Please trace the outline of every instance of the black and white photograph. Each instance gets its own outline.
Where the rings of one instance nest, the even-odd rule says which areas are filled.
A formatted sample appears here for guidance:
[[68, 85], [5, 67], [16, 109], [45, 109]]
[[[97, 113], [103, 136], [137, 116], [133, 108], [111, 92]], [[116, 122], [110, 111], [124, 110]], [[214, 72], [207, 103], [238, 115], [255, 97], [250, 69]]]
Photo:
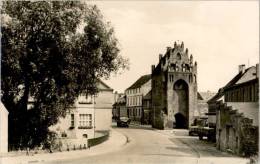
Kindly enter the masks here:
[[0, 164], [223, 164], [257, 164], [259, 160], [259, 11], [260, 0], [221, 0], [217, 1], [191, 0], [71, 0], [2, 0], [0, 4], [1, 15], [0, 46]]

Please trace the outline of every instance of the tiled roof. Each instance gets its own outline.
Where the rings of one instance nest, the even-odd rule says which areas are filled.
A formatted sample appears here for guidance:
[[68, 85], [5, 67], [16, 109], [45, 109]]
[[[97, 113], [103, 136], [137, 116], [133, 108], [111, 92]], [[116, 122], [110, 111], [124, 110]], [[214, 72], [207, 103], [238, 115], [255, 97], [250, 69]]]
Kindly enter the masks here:
[[[252, 78], [256, 78], [256, 74], [251, 74], [247, 76], [245, 76], [247, 73], [253, 69], [257, 69], [255, 68], [257, 67], [253, 66], [248, 68], [243, 72], [244, 73], [240, 72], [234, 77], [223, 87], [219, 89], [218, 93], [209, 100], [207, 101], [209, 102], [207, 103], [216, 101], [225, 94], [224, 93], [225, 90], [230, 88], [234, 86], [242, 85], [247, 82], [252, 80]], [[243, 78], [243, 82], [240, 82], [238, 85], [237, 82], [242, 78]]]
[[149, 73], [148, 75], [144, 75], [140, 77], [137, 81], [128, 88], [127, 89], [127, 90], [130, 89], [140, 88], [141, 86], [151, 79], [151, 75]]

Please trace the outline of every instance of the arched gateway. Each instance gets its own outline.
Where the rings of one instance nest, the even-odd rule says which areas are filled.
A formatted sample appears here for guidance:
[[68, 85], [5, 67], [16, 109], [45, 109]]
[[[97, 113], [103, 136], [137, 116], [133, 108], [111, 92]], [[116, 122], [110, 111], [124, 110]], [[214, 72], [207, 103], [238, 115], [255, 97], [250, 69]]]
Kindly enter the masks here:
[[177, 101], [177, 103], [178, 107], [175, 116], [174, 114], [175, 120], [175, 128], [188, 128], [189, 112], [189, 92], [188, 85], [184, 80], [180, 79], [181, 80], [176, 81], [173, 88], [174, 90]]
[[152, 68], [152, 73], [151, 77], [152, 81], [151, 102], [152, 126], [156, 128], [162, 129], [169, 128], [188, 128], [192, 123], [195, 117], [195, 113], [197, 113], [197, 62], [193, 60], [193, 55], [190, 54], [188, 49], [184, 47], [183, 41], [181, 44], [175, 42], [173, 47], [167, 47], [165, 55], [159, 55], [159, 62], [157, 66], [153, 65]]

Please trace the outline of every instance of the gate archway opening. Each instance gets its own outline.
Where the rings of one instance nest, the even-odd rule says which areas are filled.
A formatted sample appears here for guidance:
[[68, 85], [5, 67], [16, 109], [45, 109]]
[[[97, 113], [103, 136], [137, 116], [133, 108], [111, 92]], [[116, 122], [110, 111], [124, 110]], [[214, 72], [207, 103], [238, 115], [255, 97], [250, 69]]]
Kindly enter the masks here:
[[188, 85], [184, 80], [180, 79], [181, 80], [176, 81], [173, 88], [176, 94], [175, 94], [177, 99], [176, 103], [178, 103], [177, 106], [178, 108], [176, 112], [178, 112], [174, 115], [175, 119], [175, 128], [183, 129], [187, 129], [189, 125], [188, 123], [189, 117], [189, 89]]

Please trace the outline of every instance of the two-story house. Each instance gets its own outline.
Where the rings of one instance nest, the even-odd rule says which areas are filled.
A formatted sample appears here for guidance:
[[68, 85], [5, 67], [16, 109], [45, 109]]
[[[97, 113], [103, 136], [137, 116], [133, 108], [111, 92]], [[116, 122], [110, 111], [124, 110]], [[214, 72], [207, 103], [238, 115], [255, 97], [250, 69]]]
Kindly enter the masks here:
[[88, 139], [95, 138], [95, 132], [100, 131], [109, 130], [111, 126], [112, 120], [112, 106], [114, 99], [113, 91], [110, 87], [100, 80], [97, 85], [98, 89], [98, 93], [95, 95], [80, 95], [76, 100], [74, 104], [70, 109], [65, 117], [66, 118], [60, 118], [59, 122], [55, 125], [49, 128], [56, 132], [62, 141], [64, 147], [74, 148], [74, 146], [78, 147], [78, 145], [86, 146], [88, 142]]
[[144, 75], [142, 76], [135, 82], [129, 87], [125, 90], [126, 98], [126, 106], [128, 111], [128, 115], [130, 119], [134, 122], [139, 123], [143, 123], [144, 119], [143, 99], [144, 96], [148, 94], [151, 90], [151, 76], [150, 74], [148, 75]]

